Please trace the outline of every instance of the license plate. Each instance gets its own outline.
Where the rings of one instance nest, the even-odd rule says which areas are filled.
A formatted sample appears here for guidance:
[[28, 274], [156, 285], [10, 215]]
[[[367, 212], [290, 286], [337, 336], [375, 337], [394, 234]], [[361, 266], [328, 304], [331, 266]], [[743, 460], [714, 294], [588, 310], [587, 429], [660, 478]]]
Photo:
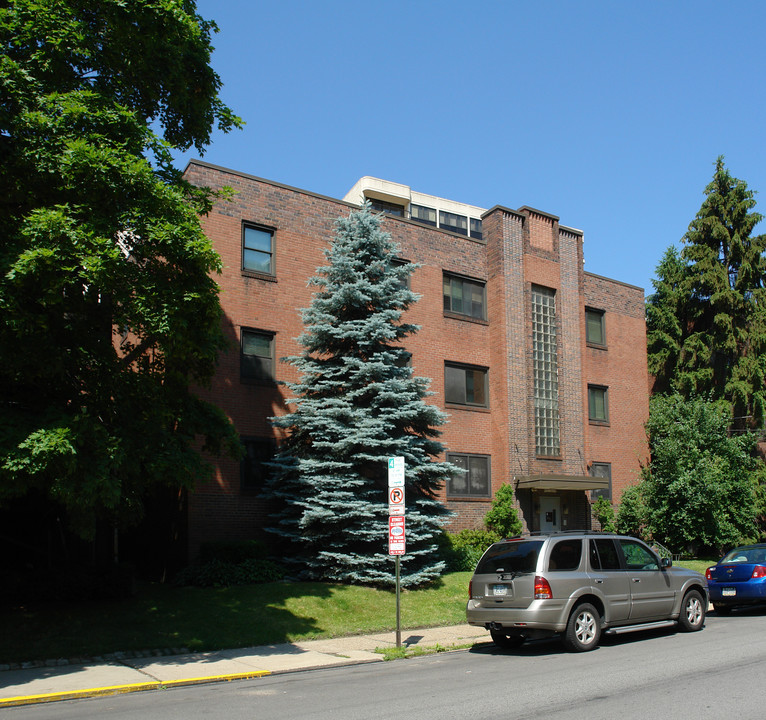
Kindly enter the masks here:
[[722, 596], [727, 597], [736, 596], [736, 589], [734, 588], [722, 588]]
[[508, 593], [508, 585], [497, 584], [492, 586], [493, 596], [506, 596]]

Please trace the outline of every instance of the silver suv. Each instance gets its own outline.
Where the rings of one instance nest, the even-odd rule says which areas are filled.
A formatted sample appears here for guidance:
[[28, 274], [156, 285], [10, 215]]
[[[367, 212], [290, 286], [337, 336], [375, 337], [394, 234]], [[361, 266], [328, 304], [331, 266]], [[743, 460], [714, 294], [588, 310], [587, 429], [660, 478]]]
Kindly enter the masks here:
[[487, 627], [495, 644], [504, 647], [515, 647], [529, 639], [560, 633], [566, 649], [578, 652], [597, 648], [602, 632], [611, 634], [677, 625], [684, 631], [702, 630], [708, 603], [707, 581], [700, 573], [673, 566], [669, 559], [661, 558], [645, 543], [633, 537], [584, 531], [533, 535], [504, 540], [489, 547], [478, 563], [470, 584], [466, 613], [468, 624]]

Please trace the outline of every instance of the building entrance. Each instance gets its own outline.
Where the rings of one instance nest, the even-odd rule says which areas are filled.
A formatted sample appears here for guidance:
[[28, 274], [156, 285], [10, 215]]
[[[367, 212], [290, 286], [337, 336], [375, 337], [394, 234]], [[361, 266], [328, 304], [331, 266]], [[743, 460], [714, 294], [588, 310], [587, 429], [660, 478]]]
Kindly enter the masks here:
[[554, 532], [561, 530], [561, 498], [550, 496], [540, 496], [540, 530], [544, 532]]

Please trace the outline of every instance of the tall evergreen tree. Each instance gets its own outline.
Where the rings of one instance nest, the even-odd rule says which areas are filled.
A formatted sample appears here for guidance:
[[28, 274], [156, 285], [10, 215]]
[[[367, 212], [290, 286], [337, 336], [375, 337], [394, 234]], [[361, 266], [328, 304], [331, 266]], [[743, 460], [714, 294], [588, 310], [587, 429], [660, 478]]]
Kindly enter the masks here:
[[648, 370], [655, 378], [654, 392], [667, 392], [672, 388], [676, 376], [686, 322], [685, 304], [682, 287], [687, 273], [687, 267], [675, 247], [671, 246], [666, 252], [656, 270], [657, 279], [652, 281], [656, 292], [647, 298], [646, 307], [648, 357]]
[[730, 404], [735, 427], [762, 427], [766, 408], [766, 266], [763, 253], [766, 248], [766, 235], [753, 235], [753, 230], [763, 217], [754, 211], [755, 199], [745, 182], [732, 177], [724, 165], [723, 158], [718, 158], [713, 179], [705, 190], [706, 198], [683, 239], [684, 245], [679, 259], [673, 250], [668, 251], [659, 267], [655, 294], [648, 299], [647, 310], [649, 367], [657, 379], [657, 387], [662, 390], [676, 390], [686, 397], [700, 395], [724, 399]]
[[712, 392], [713, 397], [723, 397], [731, 403], [735, 419], [751, 418], [762, 426], [766, 404], [766, 327], [764, 315], [766, 268], [763, 253], [766, 248], [766, 235], [751, 235], [762, 216], [756, 212], [754, 195], [745, 182], [732, 177], [719, 157], [713, 179], [705, 191], [707, 197], [684, 238], [683, 256], [689, 265], [687, 280], [690, 325], [681, 350], [681, 371], [678, 378], [679, 389], [683, 394]]
[[447, 416], [425, 401], [429, 380], [413, 376], [403, 339], [417, 331], [417, 326], [402, 321], [403, 312], [418, 299], [405, 285], [414, 266], [394, 262], [396, 247], [380, 227], [380, 218], [366, 206], [337, 221], [336, 238], [325, 252], [329, 265], [320, 268], [310, 282], [319, 288], [309, 308], [303, 311], [304, 332], [298, 340], [304, 349], [301, 355], [287, 359], [301, 372], [300, 382], [288, 384], [294, 395], [295, 412], [272, 419], [275, 425], [289, 432], [275, 461], [270, 493], [280, 506], [271, 529], [286, 541], [285, 562], [301, 577], [355, 583], [388, 585], [394, 582], [394, 563], [387, 553], [388, 492], [388, 457], [404, 456], [406, 465], [406, 553], [402, 558], [401, 584], [412, 587], [437, 578], [444, 567], [437, 554], [436, 542], [446, 510], [434, 495], [454, 467], [432, 460], [444, 449], [436, 437]]

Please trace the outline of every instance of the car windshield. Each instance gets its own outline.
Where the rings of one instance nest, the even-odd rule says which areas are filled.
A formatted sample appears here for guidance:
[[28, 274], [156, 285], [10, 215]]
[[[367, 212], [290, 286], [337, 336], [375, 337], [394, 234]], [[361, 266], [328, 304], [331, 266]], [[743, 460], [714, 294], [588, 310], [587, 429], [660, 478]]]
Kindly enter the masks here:
[[720, 563], [732, 564], [735, 563], [761, 563], [766, 562], [766, 548], [736, 548], [723, 557]]
[[536, 568], [538, 555], [543, 544], [543, 540], [528, 540], [526, 541], [515, 541], [496, 543], [487, 550], [477, 566], [476, 573], [480, 574], [504, 572], [509, 573], [519, 573], [534, 572]]

